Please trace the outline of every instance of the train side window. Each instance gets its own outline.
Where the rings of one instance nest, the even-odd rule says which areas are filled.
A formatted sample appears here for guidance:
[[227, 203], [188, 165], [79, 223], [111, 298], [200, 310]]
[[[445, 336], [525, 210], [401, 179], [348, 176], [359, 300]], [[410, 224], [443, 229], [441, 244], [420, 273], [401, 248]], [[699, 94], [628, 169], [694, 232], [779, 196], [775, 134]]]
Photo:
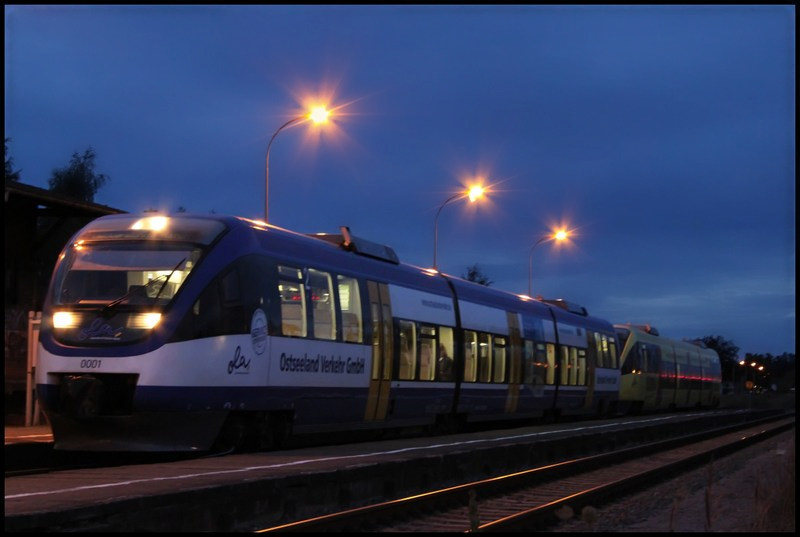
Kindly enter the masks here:
[[581, 386], [586, 385], [587, 381], [586, 375], [587, 371], [587, 365], [586, 350], [582, 349], [577, 349], [577, 365], [578, 369], [577, 384]]
[[307, 329], [306, 300], [302, 278], [302, 271], [297, 268], [279, 265], [278, 270], [279, 276], [278, 285], [281, 307], [281, 331], [284, 336], [307, 337]]
[[494, 372], [493, 381], [496, 383], [503, 383], [506, 379], [506, 370], [507, 356], [506, 339], [502, 337], [494, 337]]
[[549, 342], [546, 346], [547, 363], [547, 367], [546, 382], [549, 386], [555, 384], [556, 356], [555, 345]]
[[468, 382], [475, 382], [477, 378], [477, 365], [478, 347], [477, 332], [466, 330], [464, 332], [464, 351], [465, 355], [464, 364], [464, 380]]
[[453, 329], [449, 327], [439, 327], [439, 335], [437, 351], [437, 356], [436, 379], [444, 381], [453, 380], [453, 363]]
[[419, 361], [420, 365], [419, 370], [419, 380], [429, 381], [434, 379], [435, 372], [436, 346], [436, 329], [430, 326], [422, 325], [420, 329], [419, 343], [420, 343]]
[[222, 314], [221, 318], [223, 334], [229, 334], [244, 333], [248, 332], [249, 319], [245, 319], [244, 306], [241, 296], [239, 269], [234, 267], [223, 275], [220, 281], [220, 288], [222, 295]]
[[319, 339], [336, 340], [336, 322], [334, 298], [332, 279], [330, 273], [308, 268], [308, 283], [311, 293], [311, 310], [313, 322], [314, 333], [314, 337]]
[[603, 364], [609, 365], [611, 361], [610, 357], [609, 344], [609, 338], [606, 334], [601, 334], [601, 347], [603, 359]]
[[253, 312], [256, 308], [262, 308], [267, 314], [269, 310], [269, 294], [274, 285], [267, 282], [273, 281], [272, 271], [274, 266], [265, 258], [257, 256], [246, 256], [236, 261], [220, 275], [214, 278], [202, 292], [176, 330], [170, 341], [182, 341], [229, 334], [241, 334], [250, 332]]
[[341, 309], [342, 319], [342, 330], [343, 342], [359, 343], [363, 342], [363, 330], [362, 309], [358, 281], [354, 278], [339, 275], [337, 277], [339, 297], [339, 304]]
[[[548, 347], [543, 343], [535, 343], [534, 351], [533, 384], [536, 385], [543, 385], [547, 383], [547, 377], [553, 369], [552, 366], [548, 366]], [[548, 383], [552, 384], [552, 380]]]
[[569, 347], [569, 385], [577, 385], [578, 373], [578, 369], [577, 348], [573, 347]]
[[399, 374], [398, 378], [401, 380], [413, 380], [415, 375], [416, 367], [416, 352], [417, 348], [416, 339], [416, 326], [414, 322], [402, 320], [398, 320], [399, 367]]
[[634, 374], [638, 372], [641, 373], [642, 369], [641, 349], [640, 344], [636, 344], [631, 347], [626, 356], [625, 361], [621, 366], [621, 374]]
[[371, 327], [372, 339], [372, 357], [371, 380], [379, 380], [379, 374], [382, 368], [380, 366], [382, 357], [380, 341], [381, 335], [380, 323], [381, 315], [379, 304], [371, 301], [370, 303], [372, 328]]
[[478, 382], [491, 382], [492, 366], [492, 339], [490, 334], [479, 332], [478, 335]]
[[523, 383], [530, 385], [536, 384], [536, 364], [534, 360], [534, 342], [530, 340], [523, 340], [523, 368], [524, 372]]
[[656, 373], [660, 372], [661, 368], [661, 349], [659, 345], [648, 345], [648, 357], [649, 361], [650, 371]]
[[203, 291], [192, 307], [189, 313], [183, 320], [179, 328], [176, 332], [175, 340], [186, 340], [197, 339], [219, 335], [222, 321], [222, 306], [218, 280], [214, 279]]
[[560, 374], [560, 381], [559, 381], [561, 385], [567, 385], [569, 380], [569, 350], [567, 346], [563, 345], [560, 348], [560, 356], [559, 360]]
[[593, 337], [594, 341], [592, 342], [594, 346], [594, 350], [596, 357], [598, 367], [604, 367], [604, 359], [602, 350], [601, 335], [597, 332], [593, 332]]

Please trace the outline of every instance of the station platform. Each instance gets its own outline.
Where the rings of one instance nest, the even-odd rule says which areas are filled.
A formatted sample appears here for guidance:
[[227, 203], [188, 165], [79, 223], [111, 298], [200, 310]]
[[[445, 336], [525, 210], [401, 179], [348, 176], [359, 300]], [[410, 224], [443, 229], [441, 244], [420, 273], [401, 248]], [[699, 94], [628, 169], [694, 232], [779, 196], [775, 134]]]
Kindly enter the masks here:
[[[198, 458], [162, 463], [113, 466], [5, 477], [5, 531], [252, 531], [324, 513], [402, 497], [471, 480], [483, 479], [631, 443], [682, 435], [689, 432], [753, 419], [736, 412], [717, 411], [649, 416], [642, 416], [533, 426], [431, 437], [418, 437], [301, 448], [278, 451]], [[6, 441], [41, 442], [49, 435], [48, 428], [6, 428]]]
[[35, 442], [35, 443], [44, 442], [48, 443], [53, 441], [52, 431], [49, 425], [35, 425], [31, 426], [5, 426], [5, 445], [11, 444]]

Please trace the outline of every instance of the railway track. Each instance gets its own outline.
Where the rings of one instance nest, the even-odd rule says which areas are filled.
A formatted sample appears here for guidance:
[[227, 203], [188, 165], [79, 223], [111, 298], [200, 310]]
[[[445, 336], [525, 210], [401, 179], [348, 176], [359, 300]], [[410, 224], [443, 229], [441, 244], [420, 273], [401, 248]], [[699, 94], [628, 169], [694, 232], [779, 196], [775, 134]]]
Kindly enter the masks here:
[[582, 457], [522, 471], [366, 506], [267, 528], [259, 528], [256, 532], [291, 531], [335, 531], [380, 532], [417, 531], [442, 532], [542, 530], [559, 521], [558, 511], [568, 509], [578, 513], [584, 506], [596, 506], [625, 493], [644, 488], [682, 472], [771, 437], [794, 427], [794, 415], [776, 420], [772, 418], [737, 426], [730, 426], [597, 455]]

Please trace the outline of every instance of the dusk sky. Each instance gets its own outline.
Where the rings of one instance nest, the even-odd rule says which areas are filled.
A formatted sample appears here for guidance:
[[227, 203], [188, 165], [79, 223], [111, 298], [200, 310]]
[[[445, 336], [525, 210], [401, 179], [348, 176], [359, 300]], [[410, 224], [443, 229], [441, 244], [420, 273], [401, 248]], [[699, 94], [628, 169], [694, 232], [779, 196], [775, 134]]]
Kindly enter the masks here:
[[443, 202], [480, 176], [491, 187], [488, 201], [452, 201], [439, 213], [437, 259], [439, 270], [461, 277], [476, 262], [498, 289], [527, 294], [531, 247], [554, 227], [565, 226], [574, 232], [569, 245], [542, 242], [533, 251], [532, 294], [570, 300], [615, 323], [648, 323], [674, 339], [720, 335], [740, 347], [740, 354], [795, 352], [795, 7], [791, 5], [639, 6], [635, 5], [387, 6], [5, 6], [5, 138], [21, 182], [46, 189], [53, 170], [67, 166], [73, 152], [96, 151], [96, 172], [110, 176], [94, 202], [131, 212], [153, 209], [264, 218], [266, 148], [275, 131], [311, 103], [326, 103], [335, 110], [324, 130], [303, 123], [281, 131], [271, 146], [269, 167], [269, 223], [299, 232], [336, 232], [345, 224], [354, 235], [392, 246], [403, 262], [427, 268], [433, 266], [435, 217]]

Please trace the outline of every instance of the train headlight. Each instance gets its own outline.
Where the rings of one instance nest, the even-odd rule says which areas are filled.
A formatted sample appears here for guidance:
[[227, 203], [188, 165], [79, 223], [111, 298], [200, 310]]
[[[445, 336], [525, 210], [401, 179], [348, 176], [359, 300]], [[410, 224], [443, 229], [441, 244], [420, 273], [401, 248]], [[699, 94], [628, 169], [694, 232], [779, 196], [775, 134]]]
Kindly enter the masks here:
[[128, 319], [128, 327], [136, 329], [152, 329], [157, 325], [161, 317], [161, 313], [140, 313], [138, 314], [131, 314]]
[[53, 314], [53, 326], [57, 329], [66, 329], [75, 328], [79, 325], [80, 317], [75, 313], [67, 311], [58, 311]]
[[169, 222], [169, 218], [164, 216], [152, 216], [139, 219], [131, 226], [131, 229], [140, 230], [161, 231], [165, 229]]

